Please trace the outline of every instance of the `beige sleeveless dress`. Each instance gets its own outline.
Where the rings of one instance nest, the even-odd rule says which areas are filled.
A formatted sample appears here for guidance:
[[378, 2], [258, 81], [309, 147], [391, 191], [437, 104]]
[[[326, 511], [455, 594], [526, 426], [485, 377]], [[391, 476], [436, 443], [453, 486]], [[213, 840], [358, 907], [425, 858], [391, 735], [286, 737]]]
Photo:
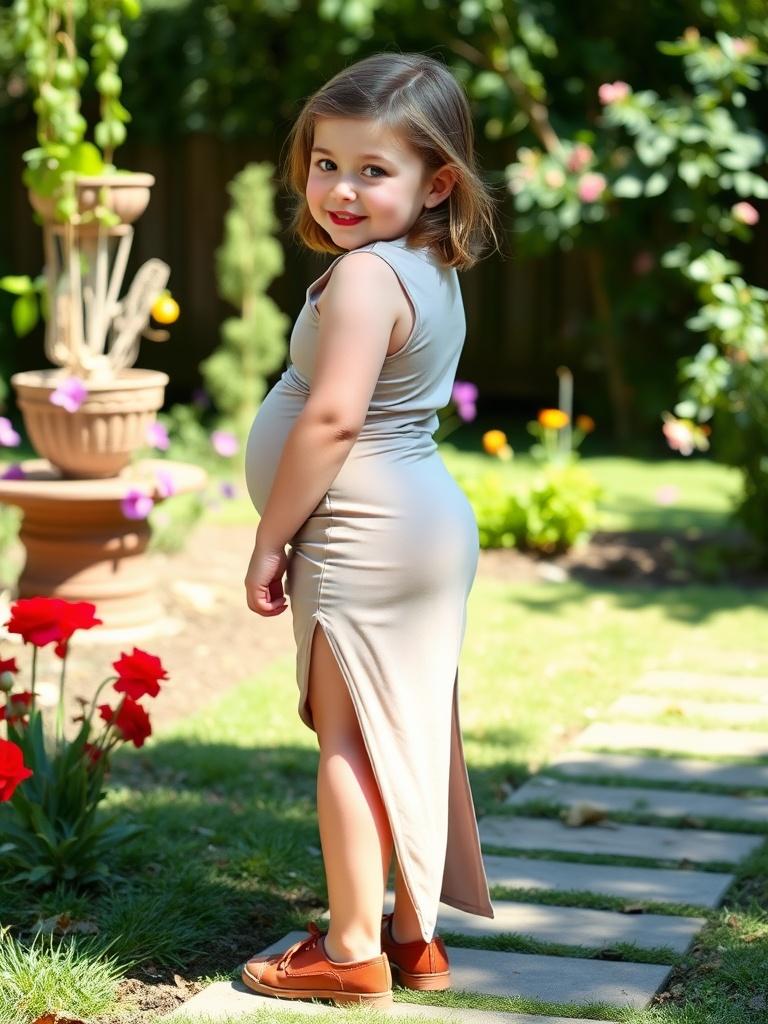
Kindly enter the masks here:
[[[297, 651], [298, 712], [307, 727], [314, 728], [307, 696], [311, 642], [316, 623], [323, 628], [350, 693], [393, 834], [396, 855], [427, 942], [434, 936], [439, 902], [485, 917], [493, 917], [465, 761], [459, 719], [458, 662], [466, 626], [466, 603], [476, 572], [479, 548], [477, 525], [470, 504], [446, 468], [432, 436], [439, 422], [436, 411], [448, 404], [465, 335], [465, 318], [456, 269], [441, 267], [427, 249], [412, 249], [403, 238], [366, 244], [351, 252], [372, 251], [394, 269], [415, 310], [415, 326], [404, 347], [384, 360], [362, 430], [331, 487], [291, 541], [284, 589], [289, 596]], [[263, 511], [287, 435], [310, 393], [320, 316], [313, 302], [344, 253], [309, 287], [290, 339], [290, 364], [266, 396], [251, 427], [246, 450], [246, 484], [257, 511]]]

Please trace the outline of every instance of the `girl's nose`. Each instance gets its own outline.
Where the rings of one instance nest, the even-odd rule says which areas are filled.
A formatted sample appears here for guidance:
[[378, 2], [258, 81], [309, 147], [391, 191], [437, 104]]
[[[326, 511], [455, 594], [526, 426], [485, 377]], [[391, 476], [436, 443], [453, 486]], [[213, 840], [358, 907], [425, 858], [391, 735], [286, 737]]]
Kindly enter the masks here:
[[349, 182], [341, 180], [335, 184], [331, 194], [337, 195], [341, 198], [346, 198], [352, 200], [356, 197], [356, 192]]

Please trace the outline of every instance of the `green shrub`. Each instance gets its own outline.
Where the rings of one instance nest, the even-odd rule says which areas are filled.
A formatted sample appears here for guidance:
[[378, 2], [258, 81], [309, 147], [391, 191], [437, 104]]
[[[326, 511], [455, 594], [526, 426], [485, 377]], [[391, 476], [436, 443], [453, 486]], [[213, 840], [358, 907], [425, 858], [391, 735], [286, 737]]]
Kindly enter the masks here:
[[556, 554], [567, 550], [578, 542], [587, 539], [597, 524], [597, 500], [604, 491], [587, 470], [577, 465], [565, 466], [547, 466], [537, 474], [528, 488], [511, 488], [498, 473], [489, 473], [476, 477], [457, 477], [457, 481], [468, 498], [475, 514], [482, 548], [515, 548], [547, 554]]

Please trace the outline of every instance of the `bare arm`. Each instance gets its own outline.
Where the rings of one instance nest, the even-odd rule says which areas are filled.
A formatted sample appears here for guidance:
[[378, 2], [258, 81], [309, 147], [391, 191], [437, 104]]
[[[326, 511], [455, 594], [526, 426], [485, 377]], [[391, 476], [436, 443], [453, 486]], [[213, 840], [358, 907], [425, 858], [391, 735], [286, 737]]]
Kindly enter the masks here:
[[257, 568], [269, 552], [276, 567], [276, 557], [319, 504], [344, 463], [362, 427], [387, 350], [400, 299], [400, 289], [394, 272], [374, 253], [351, 254], [337, 265], [324, 291], [316, 360], [310, 396], [288, 435], [256, 534], [255, 548], [246, 579], [250, 607], [258, 612], [258, 598], [251, 592], [254, 587], [264, 588], [264, 571]]

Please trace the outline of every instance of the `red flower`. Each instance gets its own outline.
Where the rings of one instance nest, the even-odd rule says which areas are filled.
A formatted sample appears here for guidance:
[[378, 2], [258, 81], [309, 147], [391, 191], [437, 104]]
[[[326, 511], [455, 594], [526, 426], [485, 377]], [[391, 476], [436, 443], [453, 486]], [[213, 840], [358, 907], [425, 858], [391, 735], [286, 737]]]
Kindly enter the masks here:
[[6, 720], [10, 723], [20, 720], [29, 713], [30, 705], [33, 699], [33, 694], [30, 692], [20, 692], [22, 693], [9, 694], [6, 705], [0, 709], [0, 721]]
[[17, 673], [19, 670], [14, 657], [9, 659], [0, 659], [0, 674], [7, 672]]
[[103, 750], [96, 745], [86, 742], [84, 745], [84, 753], [91, 763], [95, 764], [103, 757]]
[[17, 786], [26, 779], [33, 775], [32, 771], [23, 765], [23, 756], [21, 748], [11, 741], [0, 739], [0, 802], [10, 800]]
[[9, 632], [20, 634], [26, 644], [28, 642], [39, 648], [51, 642], [56, 642], [55, 653], [60, 658], [66, 657], [68, 641], [77, 629], [89, 629], [96, 625], [101, 624], [102, 620], [95, 618], [95, 606], [87, 602], [69, 602], [61, 599], [44, 597], [34, 597], [15, 601], [11, 608], [11, 618], [5, 623]]
[[149, 718], [144, 708], [130, 697], [126, 695], [117, 714], [105, 703], [98, 708], [101, 717], [109, 724], [113, 724], [121, 738], [126, 741], [132, 741], [137, 748], [142, 746], [145, 740], [152, 732]]
[[157, 696], [160, 690], [159, 679], [168, 679], [168, 675], [159, 658], [134, 647], [132, 655], [123, 654], [113, 665], [119, 676], [118, 681], [114, 683], [114, 690], [125, 693], [136, 701], [144, 695]]

